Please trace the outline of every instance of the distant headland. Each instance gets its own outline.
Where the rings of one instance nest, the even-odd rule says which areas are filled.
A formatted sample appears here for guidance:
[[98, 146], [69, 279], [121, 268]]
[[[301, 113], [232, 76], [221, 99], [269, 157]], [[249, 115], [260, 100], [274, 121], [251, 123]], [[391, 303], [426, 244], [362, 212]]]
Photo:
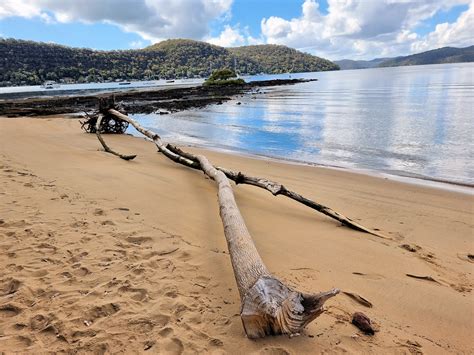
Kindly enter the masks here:
[[415, 54], [406, 56], [402, 56], [390, 58], [376, 58], [372, 60], [354, 60], [346, 59], [335, 61], [339, 66], [341, 70], [358, 69], [362, 69], [380, 67], [408, 66], [413, 65], [440, 64], [451, 63], [470, 62], [474, 62], [474, 45], [465, 48], [445, 47]]

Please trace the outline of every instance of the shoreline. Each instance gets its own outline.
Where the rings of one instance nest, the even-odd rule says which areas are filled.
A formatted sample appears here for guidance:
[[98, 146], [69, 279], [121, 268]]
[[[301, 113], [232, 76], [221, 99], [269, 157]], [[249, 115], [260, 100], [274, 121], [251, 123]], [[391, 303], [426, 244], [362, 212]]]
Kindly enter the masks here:
[[116, 101], [129, 113], [152, 113], [163, 109], [172, 112], [182, 111], [186, 109], [204, 107], [210, 104], [221, 104], [240, 94], [251, 92], [259, 93], [262, 87], [269, 87], [298, 84], [318, 80], [313, 78], [307, 79], [275, 79], [246, 82], [240, 85], [236, 84], [226, 85], [206, 85], [160, 87], [140, 89], [134, 89], [119, 91], [112, 91], [105, 93], [98, 93], [94, 95], [78, 95], [39, 97], [19, 99], [4, 100], [0, 102], [0, 116], [15, 117], [55, 115], [91, 111], [97, 109], [99, 98], [112, 98]]
[[[177, 140], [172, 140], [168, 142], [183, 147], [195, 148], [224, 154], [241, 156], [247, 158], [265, 161], [271, 161], [285, 164], [330, 169], [375, 177], [382, 179], [391, 179], [409, 184], [444, 190], [462, 193], [468, 195], [474, 195], [474, 184], [467, 183], [448, 180], [439, 179], [432, 177], [413, 174], [406, 172], [394, 173], [372, 169], [368, 169], [316, 163], [281, 157], [253, 153], [249, 150], [235, 150], [224, 147], [195, 143], [184, 142]], [[143, 138], [140, 134], [126, 133], [134, 137]]]
[[[388, 240], [351, 230], [330, 219], [288, 199], [245, 185], [233, 185], [235, 198], [261, 257], [272, 273], [300, 291], [316, 292], [334, 287], [362, 296], [374, 305], [369, 308], [342, 293], [327, 302], [328, 310], [306, 328], [299, 337], [270, 337], [254, 341], [245, 338], [239, 314], [240, 302], [219, 214], [215, 185], [200, 172], [177, 164], [157, 153], [152, 143], [130, 135], [103, 135], [108, 145], [122, 153], [138, 154], [136, 159], [127, 162], [102, 151], [95, 135], [82, 132], [78, 121], [61, 116], [42, 118], [0, 118], [0, 268], [5, 272], [0, 278], [0, 350], [35, 353], [52, 352], [116, 352], [120, 351], [174, 353], [186, 352], [211, 353], [296, 354], [320, 352], [378, 353], [473, 353], [474, 347], [470, 334], [473, 327], [472, 307], [473, 277], [472, 244], [474, 199], [461, 193], [419, 186], [343, 170], [286, 163], [227, 154], [193, 147], [190, 151], [205, 154], [212, 163], [277, 181], [305, 196], [330, 207], [368, 227], [390, 236]], [[355, 311], [365, 312], [378, 329], [374, 336], [364, 335], [350, 323]], [[431, 277], [434, 281], [408, 276]]]

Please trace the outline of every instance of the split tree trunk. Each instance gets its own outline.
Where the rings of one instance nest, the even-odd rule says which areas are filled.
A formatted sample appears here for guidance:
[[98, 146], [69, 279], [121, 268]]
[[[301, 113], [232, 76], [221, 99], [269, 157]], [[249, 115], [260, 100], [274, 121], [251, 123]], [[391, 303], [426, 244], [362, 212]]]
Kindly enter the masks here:
[[293, 290], [271, 275], [264, 264], [255, 246], [236, 203], [229, 180], [223, 172], [218, 170], [202, 155], [196, 156], [197, 162], [170, 151], [163, 143], [158, 135], [142, 127], [135, 121], [115, 110], [111, 109], [108, 112], [131, 124], [140, 132], [154, 141], [160, 151], [170, 159], [192, 167], [199, 167], [204, 173], [215, 181], [218, 187], [218, 198], [221, 218], [235, 276], [241, 299], [241, 317], [246, 334], [250, 338], [257, 338], [269, 335], [287, 334], [296, 336], [309, 323], [321, 314], [324, 310], [323, 306], [325, 301], [339, 293], [338, 289], [316, 294], [306, 294]]

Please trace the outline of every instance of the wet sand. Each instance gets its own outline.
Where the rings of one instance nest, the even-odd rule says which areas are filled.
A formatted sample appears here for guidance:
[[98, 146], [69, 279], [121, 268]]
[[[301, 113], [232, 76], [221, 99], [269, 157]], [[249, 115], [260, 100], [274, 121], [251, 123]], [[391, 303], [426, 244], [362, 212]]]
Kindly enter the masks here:
[[[473, 353], [474, 347], [471, 335], [474, 328], [473, 263], [467, 255], [473, 253], [474, 196], [333, 169], [293, 165], [207, 151], [206, 155], [216, 164], [282, 182], [289, 188], [328, 206], [392, 238], [388, 240], [350, 230], [330, 219], [292, 201], [249, 186], [238, 186], [234, 189], [237, 202], [264, 261], [274, 274], [297, 289], [308, 292], [327, 290], [334, 287], [361, 295], [374, 305], [369, 308], [342, 294], [328, 301], [327, 310], [297, 338], [271, 337], [255, 341], [246, 338], [238, 315], [240, 303], [218, 212], [215, 184], [201, 173], [176, 164], [157, 153], [153, 144], [132, 136], [105, 136], [109, 145], [122, 153], [139, 155], [134, 161], [126, 162], [100, 150], [96, 136], [83, 133], [77, 120], [58, 118], [0, 118], [0, 351], [30, 353], [51, 351], [180, 353], [184, 352], [297, 354], [329, 352], [398, 353]], [[352, 313], [362, 311], [372, 319], [378, 331], [374, 336], [363, 335], [350, 323]], [[413, 278], [406, 275], [431, 276], [434, 281]]]

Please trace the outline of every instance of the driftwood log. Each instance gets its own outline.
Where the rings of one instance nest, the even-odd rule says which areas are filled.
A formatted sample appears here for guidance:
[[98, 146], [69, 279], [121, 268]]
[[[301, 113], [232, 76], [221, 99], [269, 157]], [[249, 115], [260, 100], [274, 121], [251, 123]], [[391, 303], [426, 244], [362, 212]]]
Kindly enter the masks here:
[[205, 174], [216, 182], [218, 189], [218, 199], [220, 210], [220, 214], [235, 276], [241, 299], [241, 309], [240, 313], [244, 329], [249, 338], [257, 338], [266, 336], [283, 334], [298, 335], [305, 326], [319, 316], [324, 310], [323, 306], [326, 301], [340, 292], [336, 289], [316, 294], [307, 294], [296, 291], [285, 285], [269, 272], [259, 255], [234, 198], [233, 191], [228, 178], [223, 172], [217, 169], [203, 155], [197, 155], [196, 160], [192, 160], [169, 150], [157, 134], [144, 128], [134, 120], [111, 108], [108, 113], [129, 123], [141, 133], [152, 140], [163, 154], [172, 160], [188, 166], [201, 169]]

